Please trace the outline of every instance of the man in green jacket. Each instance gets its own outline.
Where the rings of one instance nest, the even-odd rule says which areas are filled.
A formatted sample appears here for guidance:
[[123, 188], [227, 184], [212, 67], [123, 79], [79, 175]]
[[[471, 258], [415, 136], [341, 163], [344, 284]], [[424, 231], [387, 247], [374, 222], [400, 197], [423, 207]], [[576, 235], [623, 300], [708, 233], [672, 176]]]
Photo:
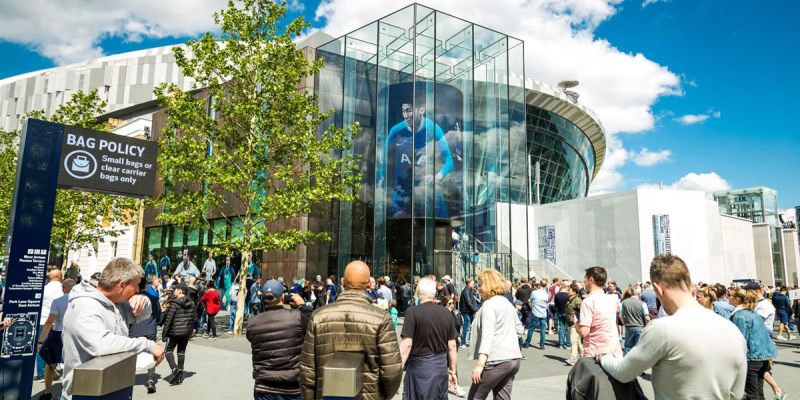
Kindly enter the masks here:
[[363, 293], [369, 284], [370, 272], [369, 267], [361, 261], [352, 261], [345, 269], [342, 285], [346, 290], [338, 297], [336, 302], [317, 309], [314, 313], [307, 329], [301, 359], [300, 370], [301, 374], [300, 381], [304, 399], [322, 399], [323, 366], [338, 352], [356, 352], [364, 354], [363, 385], [362, 395], [364, 400], [374, 400], [389, 399], [396, 395], [402, 379], [402, 364], [396, 332], [389, 314], [384, 310], [373, 306], [370, 299]]

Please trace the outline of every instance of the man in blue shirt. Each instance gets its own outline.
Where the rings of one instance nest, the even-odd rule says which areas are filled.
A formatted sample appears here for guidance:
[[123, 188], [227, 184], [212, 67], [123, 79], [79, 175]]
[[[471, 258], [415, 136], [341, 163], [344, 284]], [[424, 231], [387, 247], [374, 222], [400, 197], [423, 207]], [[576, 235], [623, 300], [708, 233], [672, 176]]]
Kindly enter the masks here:
[[[450, 173], [453, 168], [453, 159], [451, 151], [441, 127], [425, 116], [426, 108], [424, 104], [415, 108], [408, 102], [402, 104], [402, 113], [403, 119], [391, 128], [384, 144], [383, 159], [388, 161], [385, 168], [392, 171], [379, 171], [378, 181], [382, 180], [385, 175], [389, 175], [387, 190], [390, 194], [390, 201], [388, 215], [394, 218], [410, 217], [412, 190], [417, 187], [439, 182]], [[426, 152], [434, 142], [441, 158], [441, 167], [435, 175], [417, 173], [415, 178], [411, 176], [415, 164], [417, 171], [426, 171]], [[446, 218], [448, 213], [441, 191], [435, 191], [435, 217]], [[422, 214], [424, 207], [418, 207], [416, 212]]]
[[170, 271], [170, 259], [166, 253], [165, 253], [160, 260], [161, 275], [169, 275]]
[[148, 260], [144, 268], [144, 280], [152, 276], [159, 276], [158, 268], [154, 260], [152, 252], [151, 254], [148, 254]]

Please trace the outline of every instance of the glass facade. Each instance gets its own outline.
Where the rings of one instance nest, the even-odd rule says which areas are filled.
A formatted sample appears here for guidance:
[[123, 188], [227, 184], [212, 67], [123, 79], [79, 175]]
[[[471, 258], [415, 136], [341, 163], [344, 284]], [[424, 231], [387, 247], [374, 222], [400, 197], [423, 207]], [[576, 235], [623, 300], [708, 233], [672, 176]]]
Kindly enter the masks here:
[[527, 117], [528, 147], [534, 163], [538, 161], [540, 166], [539, 195], [543, 204], [583, 197], [587, 194], [590, 182], [594, 172], [595, 154], [592, 144], [586, 135], [576, 126], [566, 119], [552, 112], [533, 106], [527, 106]]
[[750, 220], [754, 223], [766, 223], [774, 227], [780, 226], [778, 218], [777, 196], [777, 192], [772, 189], [764, 187], [741, 189], [714, 193], [714, 198], [718, 202], [720, 213], [728, 215], [733, 215], [742, 218]]
[[315, 81], [321, 110], [335, 109], [331, 122], [342, 127], [357, 122], [362, 126], [350, 150], [361, 158], [362, 185], [356, 202], [333, 205], [329, 215], [334, 240], [329, 244], [329, 272], [339, 274], [346, 263], [354, 259], [364, 260], [378, 273], [406, 279], [425, 274], [452, 275], [457, 282], [483, 268], [493, 267], [510, 276], [515, 271], [527, 270], [527, 237], [511, 238], [511, 223], [525, 223], [525, 205], [528, 195], [527, 136], [522, 41], [431, 9], [414, 4], [317, 48], [317, 56], [325, 59], [325, 67]]

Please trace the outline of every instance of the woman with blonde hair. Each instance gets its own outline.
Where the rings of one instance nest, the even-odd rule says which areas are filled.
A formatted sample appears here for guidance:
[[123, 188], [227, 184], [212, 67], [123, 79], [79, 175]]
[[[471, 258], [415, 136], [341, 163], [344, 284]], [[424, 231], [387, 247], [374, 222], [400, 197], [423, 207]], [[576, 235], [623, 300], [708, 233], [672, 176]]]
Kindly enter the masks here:
[[713, 305], [716, 300], [716, 293], [713, 287], [705, 287], [697, 290], [695, 297], [699, 304], [708, 309], [710, 309], [716, 312], [716, 311]]
[[511, 399], [513, 380], [519, 369], [522, 356], [519, 346], [519, 337], [524, 329], [511, 302], [503, 298], [507, 290], [506, 280], [496, 269], [485, 269], [479, 275], [480, 293], [483, 300], [474, 321], [471, 334], [474, 341], [474, 358], [478, 360], [472, 372], [472, 385], [469, 390], [468, 399], [485, 400], [491, 392], [494, 399], [501, 400]]
[[[742, 333], [746, 341], [747, 347], [747, 372], [745, 384], [746, 399], [764, 399], [763, 390], [765, 376], [771, 369], [771, 361], [776, 355], [777, 351], [774, 343], [771, 338], [771, 333], [766, 327], [762, 318], [754, 310], [758, 301], [759, 294], [755, 291], [738, 288], [729, 297], [730, 304], [735, 307], [730, 319]], [[783, 394], [777, 398], [782, 399], [785, 394]]]

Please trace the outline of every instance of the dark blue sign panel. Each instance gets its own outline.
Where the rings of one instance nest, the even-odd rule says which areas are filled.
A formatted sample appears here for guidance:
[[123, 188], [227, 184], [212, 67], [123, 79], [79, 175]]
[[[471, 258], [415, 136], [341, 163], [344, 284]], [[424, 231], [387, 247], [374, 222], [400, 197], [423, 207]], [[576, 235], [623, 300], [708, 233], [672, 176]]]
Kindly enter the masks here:
[[29, 120], [23, 128], [17, 172], [9, 223], [8, 258], [3, 306], [4, 318], [11, 318], [13, 322], [2, 334], [2, 342], [0, 346], [0, 396], [3, 400], [20, 399], [30, 399], [38, 328], [42, 304], [42, 295], [45, 279], [61, 153], [64, 126], [37, 120]]

